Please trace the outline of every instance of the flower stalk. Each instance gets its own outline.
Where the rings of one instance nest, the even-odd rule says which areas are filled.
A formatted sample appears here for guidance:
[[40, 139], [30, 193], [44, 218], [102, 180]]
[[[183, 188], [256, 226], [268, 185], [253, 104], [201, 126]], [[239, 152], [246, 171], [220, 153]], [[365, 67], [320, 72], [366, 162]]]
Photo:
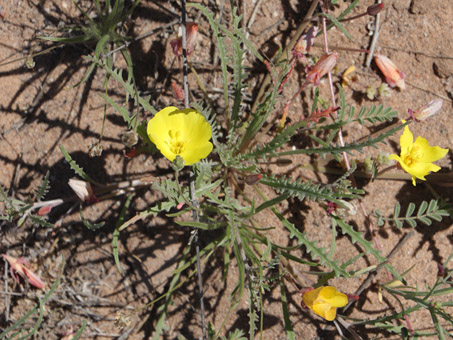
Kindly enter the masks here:
[[[189, 97], [187, 61], [187, 51], [186, 28], [186, 4], [185, 0], [181, 0], [181, 10], [182, 32], [183, 75], [184, 93], [184, 104], [187, 109], [189, 106]], [[199, 292], [200, 310], [200, 314], [202, 330], [202, 339], [206, 340], [206, 331], [205, 316], [203, 296], [203, 283], [201, 273], [200, 248], [198, 237], [198, 229], [194, 228], [193, 239], [196, 251], [196, 262]], [[195, 173], [192, 168], [190, 176], [190, 190], [191, 202], [193, 207], [192, 212], [192, 217], [195, 222], [199, 222], [198, 210], [197, 212], [198, 202], [196, 197], [195, 178]]]

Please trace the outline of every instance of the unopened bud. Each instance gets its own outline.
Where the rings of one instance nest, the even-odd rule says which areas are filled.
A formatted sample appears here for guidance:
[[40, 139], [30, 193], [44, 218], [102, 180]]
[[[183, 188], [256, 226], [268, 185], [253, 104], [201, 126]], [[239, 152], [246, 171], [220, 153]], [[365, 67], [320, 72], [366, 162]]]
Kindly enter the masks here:
[[276, 162], [277, 166], [284, 167], [282, 166], [287, 166], [292, 164], [292, 160], [287, 158], [278, 158]]
[[184, 91], [176, 82], [172, 81], [171, 84], [173, 95], [178, 101], [183, 101], [184, 99]]
[[327, 213], [331, 215], [336, 216], [343, 218], [343, 217], [356, 215], [357, 211], [357, 207], [352, 203], [348, 202], [344, 200], [340, 200], [341, 204], [346, 208], [344, 208], [332, 202], [329, 202], [327, 208]]
[[384, 7], [384, 4], [382, 3], [380, 4], [376, 4], [372, 5], [367, 8], [367, 14], [371, 16], [375, 16], [379, 13], [381, 12]]
[[138, 143], [138, 135], [134, 130], [131, 130], [121, 133], [121, 140], [124, 145], [130, 148], [134, 146], [134, 145]]
[[442, 278], [445, 277], [446, 272], [445, 268], [442, 264], [438, 263], [438, 272], [437, 276], [438, 278]]
[[173, 161], [172, 166], [175, 171], [179, 171], [183, 169], [185, 165], [184, 159], [179, 155], [177, 155]]
[[[198, 25], [195, 23], [186, 23], [186, 41], [187, 55], [189, 55], [193, 52], [197, 38], [198, 34]], [[182, 39], [181, 37], [170, 41], [170, 45], [175, 56], [180, 57], [181, 57], [183, 53], [182, 48]]]
[[44, 216], [49, 214], [52, 208], [52, 206], [45, 206], [43, 207], [42, 207], [38, 210], [37, 215], [40, 216]]
[[262, 179], [262, 175], [260, 174], [253, 174], [255, 175], [250, 175], [245, 178], [245, 180], [246, 184], [251, 185], [253, 185], [257, 183]]
[[90, 201], [95, 198], [93, 189], [90, 183], [85, 181], [74, 178], [70, 179], [68, 183], [71, 188], [81, 201]]
[[309, 69], [306, 75], [307, 80], [311, 82], [316, 86], [319, 85], [320, 79], [326, 74], [332, 70], [336, 63], [338, 56], [338, 52], [332, 52], [322, 56], [314, 66]]
[[393, 288], [400, 287], [406, 285], [401, 281], [396, 279], [394, 280], [393, 280], [384, 284], [385, 287]]
[[411, 117], [417, 121], [423, 121], [439, 112], [443, 104], [443, 103], [442, 99], [436, 99], [431, 101], [427, 104], [421, 107], [414, 111], [413, 111], [409, 109], [409, 113]]
[[375, 55], [374, 59], [375, 59], [376, 64], [385, 77], [386, 81], [392, 88], [396, 86], [401, 90], [405, 90], [405, 84], [404, 80], [406, 76], [403, 72], [400, 71], [397, 67], [388, 57], [381, 55]]

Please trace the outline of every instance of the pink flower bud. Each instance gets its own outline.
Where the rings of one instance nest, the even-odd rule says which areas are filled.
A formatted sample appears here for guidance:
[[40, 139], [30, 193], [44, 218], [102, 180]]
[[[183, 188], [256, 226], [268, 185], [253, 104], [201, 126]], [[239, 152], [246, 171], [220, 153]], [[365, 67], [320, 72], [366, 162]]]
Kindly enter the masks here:
[[320, 79], [326, 74], [332, 70], [336, 63], [338, 56], [338, 52], [332, 52], [327, 54], [326, 54], [321, 57], [316, 64], [309, 69], [306, 74], [306, 79], [310, 82], [312, 82], [315, 86], [319, 85]]
[[441, 108], [443, 104], [443, 103], [442, 99], [436, 99], [431, 101], [427, 104], [417, 109], [417, 110], [413, 111], [409, 109], [408, 111], [412, 118], [419, 122], [425, 120], [431, 116], [436, 114]]
[[382, 3], [380, 4], [376, 4], [372, 5], [367, 8], [367, 14], [371, 16], [375, 16], [384, 8], [384, 4]]
[[47, 206], [42, 207], [38, 210], [37, 215], [40, 216], [44, 216], [49, 214], [52, 208], [53, 207], [49, 205]]
[[171, 84], [173, 95], [178, 101], [183, 101], [184, 99], [184, 91], [176, 82], [172, 81]]
[[406, 76], [403, 72], [400, 71], [397, 67], [390, 59], [385, 56], [381, 55], [375, 55], [374, 59], [378, 67], [385, 77], [386, 81], [392, 88], [396, 86], [401, 90], [405, 90], [405, 84], [404, 80]]
[[2, 256], [9, 262], [10, 266], [10, 272], [13, 277], [18, 284], [19, 280], [16, 274], [18, 274], [29, 282], [33, 286], [39, 289], [45, 288], [45, 284], [40, 277], [28, 268], [29, 266], [25, 259], [21, 258], [17, 259], [8, 255], [2, 254]]

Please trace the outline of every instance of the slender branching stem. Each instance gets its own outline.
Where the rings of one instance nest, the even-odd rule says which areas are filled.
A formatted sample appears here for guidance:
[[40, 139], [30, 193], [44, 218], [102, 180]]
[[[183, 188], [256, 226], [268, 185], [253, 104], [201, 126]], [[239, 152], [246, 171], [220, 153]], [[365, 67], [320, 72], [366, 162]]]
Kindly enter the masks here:
[[[373, 224], [365, 207], [362, 201], [360, 201], [359, 205], [367, 221], [368, 227], [369, 230], [377, 249], [380, 250], [382, 249], [379, 239], [375, 235], [374, 228]], [[323, 32], [325, 53], [329, 53], [327, 34], [327, 29], [326, 18], [324, 15], [322, 18]], [[328, 75], [330, 89], [332, 100], [332, 105], [336, 108], [336, 102], [331, 72], [329, 72]], [[347, 170], [351, 169], [348, 157], [346, 152], [343, 152], [342, 156]], [[338, 134], [340, 145], [344, 147], [344, 142], [342, 130], [340, 127]], [[356, 182], [353, 174], [351, 174], [350, 179], [353, 185], [356, 186]], [[320, 1], [322, 11], [325, 12], [326, 10], [323, 0]], [[335, 119], [337, 115], [335, 111], [333, 115]]]
[[[189, 96], [188, 79], [187, 56], [186, 26], [186, 5], [185, 0], [181, 0], [181, 4], [182, 12], [181, 10], [182, 44], [183, 84], [184, 86], [184, 104], [187, 109], [189, 106]], [[202, 332], [202, 339], [206, 340], [206, 331], [203, 295], [203, 284], [201, 272], [200, 254], [198, 234], [198, 230], [194, 228], [193, 240], [196, 251], [196, 262], [198, 281], [200, 308]], [[190, 178], [190, 192], [193, 209], [192, 210], [193, 219], [196, 223], [199, 219], [198, 212], [198, 204], [196, 196], [195, 179], [195, 174], [194, 169], [192, 166]]]

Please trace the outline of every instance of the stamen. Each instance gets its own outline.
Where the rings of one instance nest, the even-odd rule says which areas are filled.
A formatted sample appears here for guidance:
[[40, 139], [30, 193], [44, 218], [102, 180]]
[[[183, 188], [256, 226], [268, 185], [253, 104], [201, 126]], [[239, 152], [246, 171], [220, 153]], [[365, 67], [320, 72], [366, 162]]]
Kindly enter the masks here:
[[177, 155], [179, 155], [183, 154], [185, 141], [181, 138], [181, 131], [177, 130], [178, 131], [170, 130], [169, 131], [169, 138], [166, 142], [170, 149], [173, 154]]

